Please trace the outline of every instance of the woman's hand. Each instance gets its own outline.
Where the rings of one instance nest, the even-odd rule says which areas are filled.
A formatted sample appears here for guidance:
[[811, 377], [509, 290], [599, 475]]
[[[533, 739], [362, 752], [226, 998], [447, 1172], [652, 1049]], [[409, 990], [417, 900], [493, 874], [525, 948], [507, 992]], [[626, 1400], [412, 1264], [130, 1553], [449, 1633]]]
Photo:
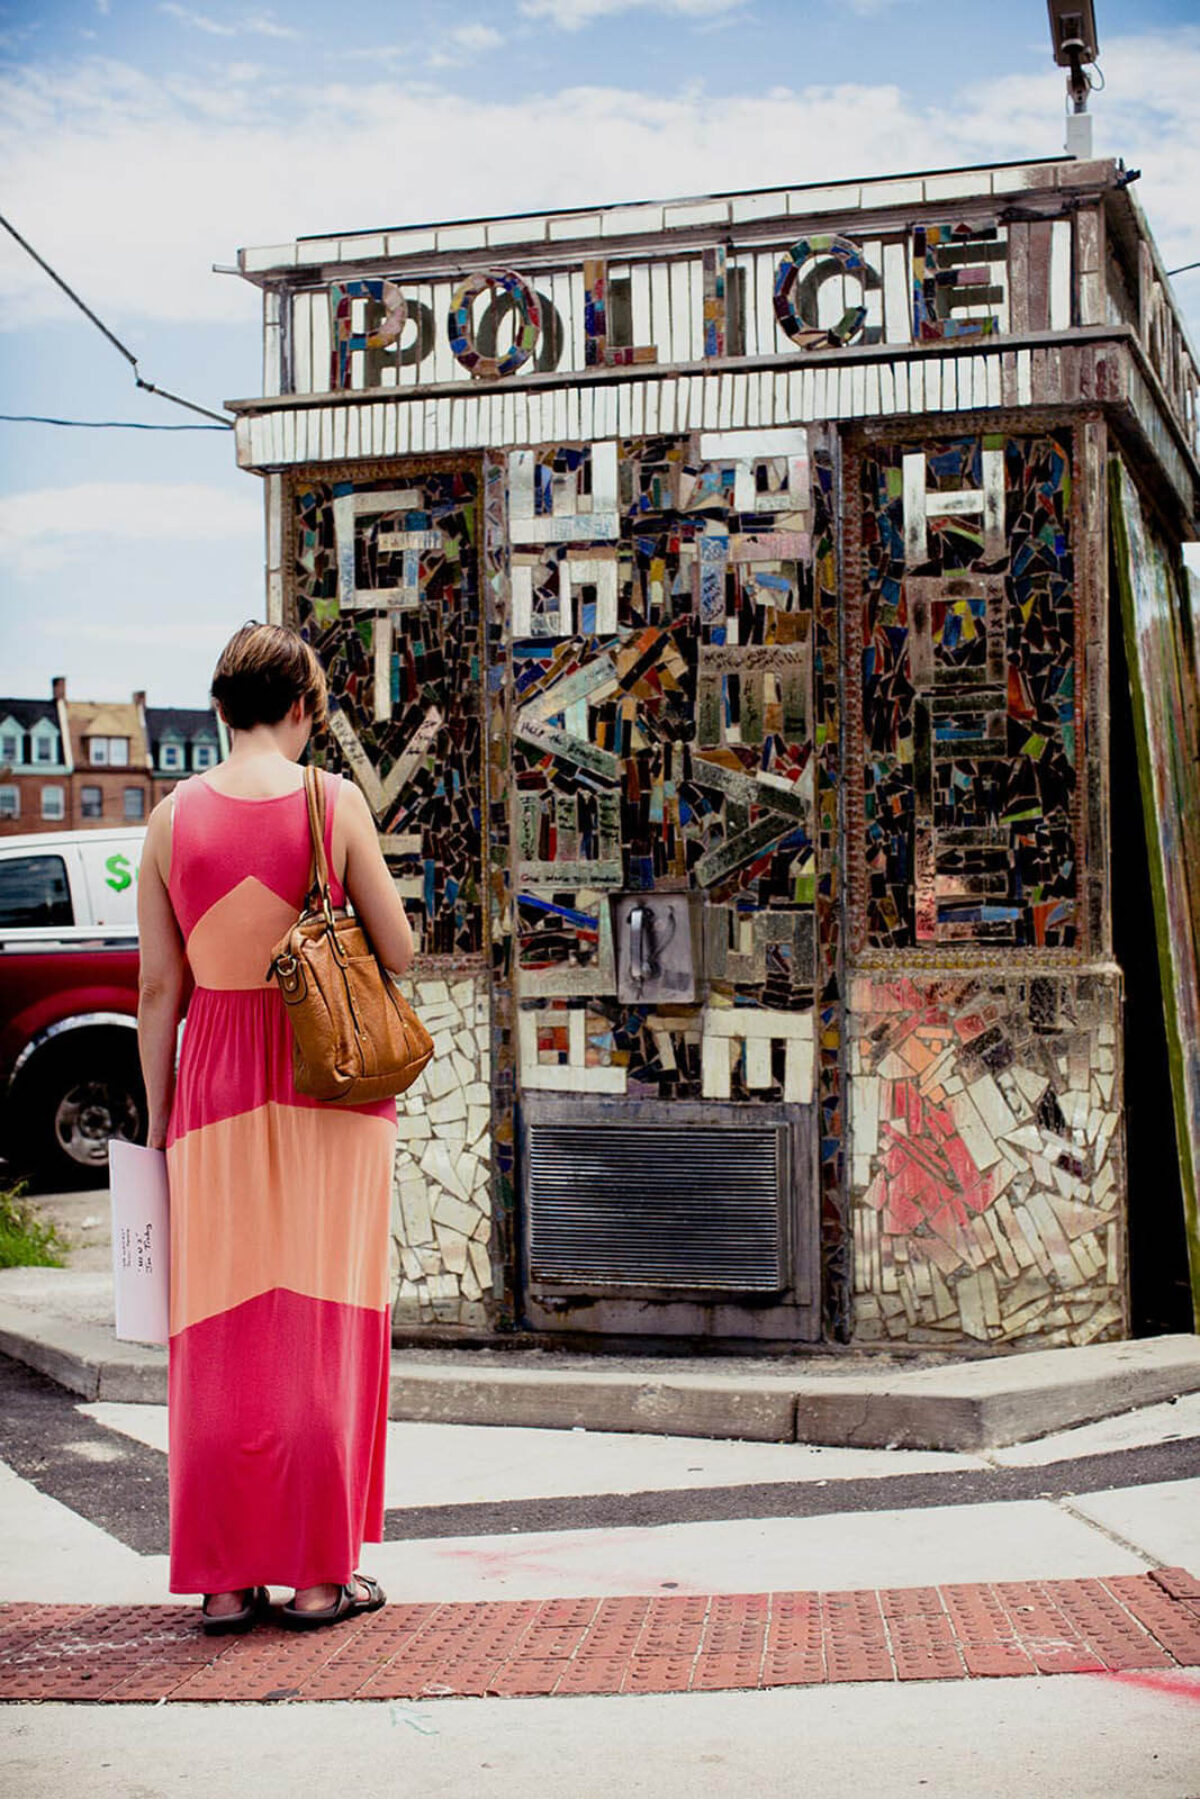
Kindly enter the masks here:
[[147, 1147], [151, 1149], [165, 1150], [167, 1146], [167, 1126], [151, 1117], [147, 1132]]

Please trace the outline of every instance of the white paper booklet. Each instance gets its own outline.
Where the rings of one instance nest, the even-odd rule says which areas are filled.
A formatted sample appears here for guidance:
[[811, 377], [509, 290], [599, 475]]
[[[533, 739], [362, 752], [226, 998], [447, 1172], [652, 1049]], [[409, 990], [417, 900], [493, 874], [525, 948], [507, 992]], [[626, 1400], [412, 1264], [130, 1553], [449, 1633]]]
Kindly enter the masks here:
[[166, 1345], [169, 1333], [169, 1215], [166, 1152], [112, 1139], [109, 1150], [116, 1337], [121, 1340]]

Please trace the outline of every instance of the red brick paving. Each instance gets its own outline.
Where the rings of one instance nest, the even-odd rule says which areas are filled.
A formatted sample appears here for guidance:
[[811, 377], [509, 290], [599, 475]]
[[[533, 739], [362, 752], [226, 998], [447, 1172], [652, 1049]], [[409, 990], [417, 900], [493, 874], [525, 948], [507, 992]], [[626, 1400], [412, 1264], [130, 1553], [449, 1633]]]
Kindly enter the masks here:
[[416, 1698], [451, 1696], [650, 1693], [749, 1689], [820, 1683], [986, 1678], [1067, 1672], [1143, 1673], [1200, 1666], [1200, 1580], [1176, 1567], [1136, 1576], [855, 1591], [395, 1605], [327, 1630], [295, 1635], [268, 1621], [244, 1637], [205, 1638], [194, 1607], [0, 1605], [0, 1700], [251, 1701]]

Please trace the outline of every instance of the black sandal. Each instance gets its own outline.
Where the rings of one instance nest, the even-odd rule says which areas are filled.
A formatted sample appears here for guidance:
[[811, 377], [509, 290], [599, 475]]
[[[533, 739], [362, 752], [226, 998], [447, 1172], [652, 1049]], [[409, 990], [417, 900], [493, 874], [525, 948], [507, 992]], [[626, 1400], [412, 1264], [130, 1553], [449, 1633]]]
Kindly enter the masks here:
[[246, 1604], [237, 1612], [215, 1615], [208, 1613], [208, 1603], [212, 1595], [205, 1595], [202, 1604], [202, 1630], [208, 1637], [247, 1632], [270, 1606], [269, 1591], [264, 1585], [243, 1589], [248, 1596]]
[[[292, 1601], [280, 1607], [279, 1620], [286, 1628], [298, 1630], [320, 1628], [335, 1624], [347, 1618], [381, 1609], [386, 1604], [386, 1593], [372, 1577], [356, 1573], [349, 1584], [340, 1587], [337, 1599], [330, 1606], [314, 1609], [298, 1609]], [[358, 1598], [356, 1590], [359, 1585], [367, 1590], [367, 1599]]]

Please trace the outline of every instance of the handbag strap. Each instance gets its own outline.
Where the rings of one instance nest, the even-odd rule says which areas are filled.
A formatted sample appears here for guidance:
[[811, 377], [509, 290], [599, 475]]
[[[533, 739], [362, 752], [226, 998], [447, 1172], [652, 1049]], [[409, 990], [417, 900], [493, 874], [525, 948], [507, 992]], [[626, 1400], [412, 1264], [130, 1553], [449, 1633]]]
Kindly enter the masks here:
[[314, 896], [323, 912], [332, 913], [332, 899], [324, 840], [325, 832], [326, 804], [325, 784], [318, 769], [310, 765], [305, 768], [305, 786], [312, 851], [312, 860], [307, 902], [311, 910]]

